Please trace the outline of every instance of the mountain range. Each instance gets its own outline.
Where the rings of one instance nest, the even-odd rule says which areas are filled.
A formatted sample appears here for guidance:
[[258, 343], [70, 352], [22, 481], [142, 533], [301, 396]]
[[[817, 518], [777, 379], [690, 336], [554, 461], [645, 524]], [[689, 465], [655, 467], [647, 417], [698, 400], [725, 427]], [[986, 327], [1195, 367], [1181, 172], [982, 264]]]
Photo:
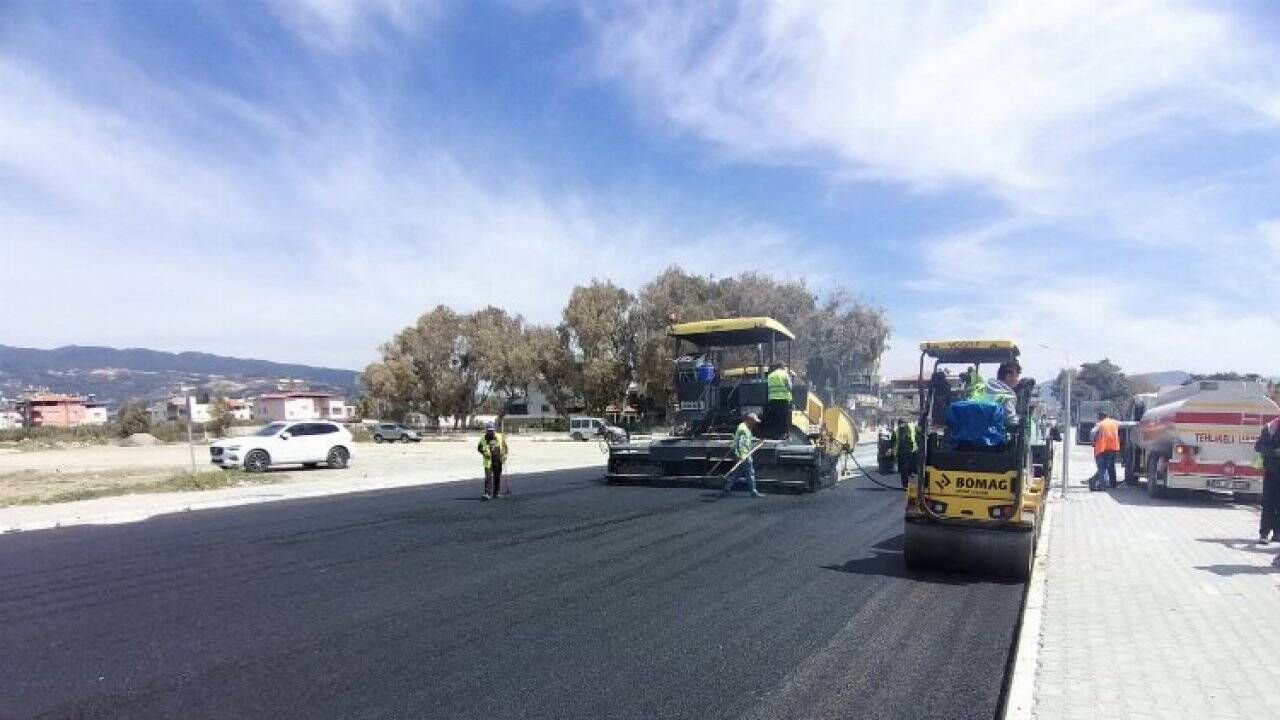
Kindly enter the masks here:
[[174, 353], [138, 348], [121, 349], [95, 346], [68, 346], [51, 349], [24, 348], [0, 345], [0, 397], [15, 397], [29, 388], [46, 388], [50, 391], [95, 396], [99, 400], [114, 404], [131, 400], [147, 401], [170, 396], [186, 386], [232, 397], [246, 396], [276, 389], [282, 380], [302, 381], [292, 384], [351, 397], [357, 392], [357, 373], [349, 370], [223, 356], [199, 352]]

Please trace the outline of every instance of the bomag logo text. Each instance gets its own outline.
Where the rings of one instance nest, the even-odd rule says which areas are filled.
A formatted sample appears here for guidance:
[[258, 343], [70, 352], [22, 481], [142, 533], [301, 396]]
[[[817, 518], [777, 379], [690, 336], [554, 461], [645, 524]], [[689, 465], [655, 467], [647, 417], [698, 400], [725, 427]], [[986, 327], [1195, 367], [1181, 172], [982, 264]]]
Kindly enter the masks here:
[[974, 490], [1009, 491], [1009, 480], [1005, 478], [992, 478], [957, 476], [953, 478], [941, 473], [939, 483], [944, 489], [953, 483], [956, 490]]

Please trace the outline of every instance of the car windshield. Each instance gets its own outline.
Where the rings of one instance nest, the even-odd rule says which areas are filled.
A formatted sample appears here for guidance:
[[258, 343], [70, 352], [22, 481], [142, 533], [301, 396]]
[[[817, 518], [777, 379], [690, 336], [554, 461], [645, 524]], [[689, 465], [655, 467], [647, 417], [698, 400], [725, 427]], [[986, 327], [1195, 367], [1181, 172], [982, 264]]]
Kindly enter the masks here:
[[258, 429], [254, 434], [254, 436], [263, 437], [276, 435], [279, 431], [285, 427], [286, 423], [272, 423], [270, 424]]

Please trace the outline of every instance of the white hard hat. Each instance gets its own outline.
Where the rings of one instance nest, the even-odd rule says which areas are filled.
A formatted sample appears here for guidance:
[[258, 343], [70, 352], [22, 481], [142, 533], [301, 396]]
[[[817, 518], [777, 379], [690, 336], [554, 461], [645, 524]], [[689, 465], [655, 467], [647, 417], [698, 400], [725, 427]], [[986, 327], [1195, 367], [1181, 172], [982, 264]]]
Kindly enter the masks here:
[[484, 426], [485, 430], [496, 430], [496, 423], [493, 421], [485, 421]]

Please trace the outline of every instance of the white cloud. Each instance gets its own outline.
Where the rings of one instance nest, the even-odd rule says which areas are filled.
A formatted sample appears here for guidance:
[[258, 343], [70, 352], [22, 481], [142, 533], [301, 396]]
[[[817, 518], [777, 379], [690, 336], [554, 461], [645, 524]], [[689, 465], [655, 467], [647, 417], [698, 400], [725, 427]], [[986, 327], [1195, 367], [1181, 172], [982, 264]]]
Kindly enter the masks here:
[[951, 3], [849, 3], [832, 0], [807, 3], [769, 2], [749, 7], [726, 3], [638, 5], [636, 13], [587, 12], [598, 32], [598, 57], [602, 72], [623, 82], [646, 107], [653, 101], [668, 120], [710, 140], [732, 155], [755, 161], [817, 163], [839, 172], [895, 180], [926, 188], [971, 182], [1030, 207], [1053, 200], [1086, 173], [1106, 172], [1104, 154], [1164, 123], [1212, 116], [1219, 107], [1244, 105], [1259, 93], [1232, 92], [1246, 83], [1265, 83], [1265, 53], [1242, 42], [1230, 17], [1184, 4], [1149, 2]]
[[918, 239], [923, 266], [911, 266], [902, 283], [906, 300], [891, 307], [897, 336], [884, 365], [891, 373], [914, 370], [918, 339], [971, 334], [1010, 336], [1030, 344], [1037, 363], [1058, 363], [1054, 353], [1033, 348], [1038, 342], [1072, 347], [1077, 362], [1108, 355], [1137, 369], [1250, 367], [1280, 373], [1278, 325], [1244, 296], [1261, 278], [1258, 247], [1274, 258], [1275, 228], [1258, 224], [1280, 198], [1275, 170], [1280, 151], [1280, 76], [1275, 40], [1253, 31], [1239, 6], [1153, 2], [852, 3], [834, 1], [631, 5], [620, 11], [583, 10], [595, 34], [596, 67], [663, 126], [703, 140], [728, 161], [813, 167], [841, 185], [871, 179], [945, 197], [990, 196], [1005, 212], [984, 227]]
[[271, 0], [276, 13], [295, 31], [311, 44], [332, 50], [373, 42], [386, 28], [404, 32], [416, 29], [442, 13], [442, 2], [437, 0], [423, 2], [414, 0]]
[[[377, 344], [438, 302], [469, 310], [492, 302], [542, 322], [555, 320], [572, 286], [595, 276], [635, 287], [673, 261], [723, 274], [748, 269], [791, 240], [783, 231], [734, 217], [688, 222], [638, 188], [553, 187], [510, 155], [495, 166], [416, 139], [406, 147], [359, 92], [337, 92], [338, 99], [299, 107], [254, 105], [190, 91], [175, 99], [204, 124], [168, 126], [170, 97], [146, 85], [129, 86], [133, 107], [96, 104], [40, 71], [0, 57], [0, 210], [0, 283], [10, 297], [30, 299], [22, 313], [7, 307], [2, 342], [45, 346], [72, 342], [203, 350], [282, 360], [357, 367], [372, 359]], [[248, 134], [266, 148], [253, 153], [238, 145], [205, 147], [190, 138], [248, 117]], [[818, 262], [801, 260], [797, 267], [822, 274]]]

